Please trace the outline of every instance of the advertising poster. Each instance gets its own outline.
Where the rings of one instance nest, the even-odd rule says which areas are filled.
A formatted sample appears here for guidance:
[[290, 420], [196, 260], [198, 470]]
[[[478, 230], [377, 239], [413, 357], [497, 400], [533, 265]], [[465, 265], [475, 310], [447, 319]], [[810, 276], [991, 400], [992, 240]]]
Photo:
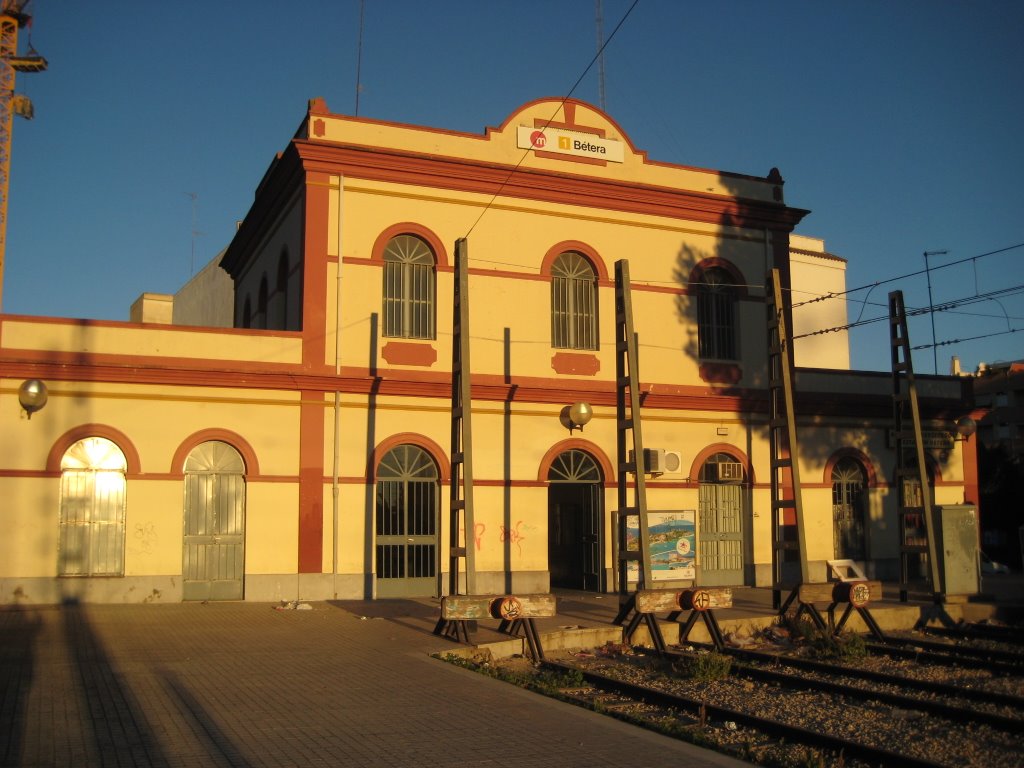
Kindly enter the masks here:
[[[679, 511], [658, 511], [648, 512], [648, 529], [649, 539], [647, 549], [651, 564], [651, 576], [654, 583], [695, 579], [696, 531], [696, 513], [692, 510]], [[639, 547], [639, 519], [635, 515], [627, 517], [626, 528], [627, 549], [636, 551]], [[628, 576], [631, 583], [638, 582], [639, 565], [630, 562]]]

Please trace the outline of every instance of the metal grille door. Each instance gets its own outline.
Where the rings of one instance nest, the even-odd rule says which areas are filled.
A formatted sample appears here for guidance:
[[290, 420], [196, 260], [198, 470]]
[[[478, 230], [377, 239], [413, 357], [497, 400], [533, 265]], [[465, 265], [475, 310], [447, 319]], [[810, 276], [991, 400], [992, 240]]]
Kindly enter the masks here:
[[702, 586], [719, 586], [740, 585], [744, 583], [743, 485], [707, 484], [701, 483], [699, 487], [700, 542], [701, 582]]
[[438, 503], [437, 468], [428, 454], [417, 446], [405, 445], [395, 448], [385, 456], [379, 467], [376, 494], [376, 565], [378, 597], [437, 596]]
[[64, 576], [122, 576], [124, 572], [124, 542], [126, 495], [126, 463], [123, 453], [114, 443], [103, 438], [85, 438], [69, 448], [62, 460], [61, 494], [58, 573]]
[[865, 520], [864, 471], [853, 459], [842, 459], [832, 471], [834, 536], [834, 551], [836, 559], [864, 560], [866, 555], [865, 536]]
[[213, 441], [197, 446], [186, 460], [183, 563], [183, 599], [188, 600], [237, 600], [243, 598], [244, 566], [245, 497], [244, 465], [238, 452], [226, 443]]

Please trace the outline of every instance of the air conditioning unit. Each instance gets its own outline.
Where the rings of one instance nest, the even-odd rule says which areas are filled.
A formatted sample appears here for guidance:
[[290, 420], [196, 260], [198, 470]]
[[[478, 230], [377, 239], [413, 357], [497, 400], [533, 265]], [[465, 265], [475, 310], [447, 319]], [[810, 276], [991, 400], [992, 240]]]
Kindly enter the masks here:
[[663, 477], [682, 477], [684, 473], [682, 458], [682, 454], [680, 451], [666, 450], [664, 453], [664, 464]]
[[736, 462], [720, 462], [718, 465], [718, 479], [721, 481], [742, 481], [744, 476], [742, 463]]
[[[662, 449], [644, 449], [644, 455], [643, 470], [645, 474], [664, 476], [668, 475], [677, 476], [682, 473], [682, 459], [681, 452]], [[635, 458], [634, 452], [630, 450], [629, 457], [630, 462], [634, 462]]]

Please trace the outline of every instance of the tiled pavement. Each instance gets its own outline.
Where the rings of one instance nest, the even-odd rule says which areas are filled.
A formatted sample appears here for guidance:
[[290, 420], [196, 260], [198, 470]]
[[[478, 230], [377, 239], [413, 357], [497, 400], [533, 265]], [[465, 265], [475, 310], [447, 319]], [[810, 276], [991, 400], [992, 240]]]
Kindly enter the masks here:
[[384, 603], [312, 603], [312, 610], [279, 611], [266, 604], [82, 605], [0, 608], [0, 759], [4, 766], [431, 766], [489, 767], [614, 766], [738, 766], [744, 763], [521, 690], [431, 658], [429, 654], [452, 645], [430, 633], [438, 610], [428, 602], [391, 601]]

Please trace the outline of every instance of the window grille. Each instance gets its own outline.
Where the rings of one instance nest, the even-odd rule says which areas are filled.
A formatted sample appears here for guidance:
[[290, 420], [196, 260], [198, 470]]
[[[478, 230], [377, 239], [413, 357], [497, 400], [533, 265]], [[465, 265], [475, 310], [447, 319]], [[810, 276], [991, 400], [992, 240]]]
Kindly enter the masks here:
[[392, 239], [386, 247], [383, 256], [385, 262], [383, 298], [384, 336], [391, 337], [421, 339], [436, 339], [435, 324], [435, 257], [428, 245], [420, 238], [410, 235], [399, 235]]
[[723, 360], [737, 360], [736, 329], [736, 293], [729, 275], [725, 270], [718, 268], [711, 268], [704, 273], [698, 288], [698, 321], [699, 355], [702, 359]]
[[583, 256], [575, 252], [567, 252], [558, 256], [552, 267], [551, 310], [552, 334], [552, 346], [556, 348], [587, 350], [598, 350], [598, 323], [596, 277], [593, 267]]

